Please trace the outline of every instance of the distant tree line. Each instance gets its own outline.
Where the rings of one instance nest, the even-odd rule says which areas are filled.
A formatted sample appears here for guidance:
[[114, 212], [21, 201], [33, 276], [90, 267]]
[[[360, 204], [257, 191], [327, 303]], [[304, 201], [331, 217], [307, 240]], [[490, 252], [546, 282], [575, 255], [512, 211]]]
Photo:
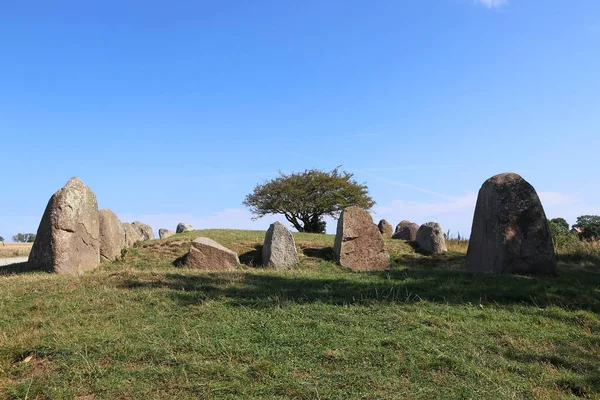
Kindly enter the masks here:
[[36, 234], [30, 233], [16, 233], [18, 234], [12, 236], [13, 243], [14, 242], [27, 243], [31, 243], [35, 241]]

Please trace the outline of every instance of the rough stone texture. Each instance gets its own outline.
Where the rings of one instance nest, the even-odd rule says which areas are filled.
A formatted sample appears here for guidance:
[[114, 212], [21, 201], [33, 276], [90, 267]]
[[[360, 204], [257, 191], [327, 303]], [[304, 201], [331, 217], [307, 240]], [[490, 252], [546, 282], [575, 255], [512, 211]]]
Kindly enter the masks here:
[[406, 220], [402, 220], [397, 226], [395, 232], [392, 237], [394, 239], [404, 240], [414, 242], [416, 241], [417, 233], [419, 228], [418, 224]]
[[159, 229], [158, 234], [159, 232], [159, 237], [160, 239], [164, 239], [172, 236], [176, 234], [177, 233], [166, 229]]
[[417, 232], [416, 238], [416, 242], [419, 248], [424, 251], [438, 254], [447, 251], [444, 234], [440, 224], [435, 222], [429, 222], [420, 226]]
[[206, 270], [234, 270], [239, 263], [238, 255], [231, 250], [226, 248], [210, 238], [200, 237], [192, 241], [190, 250], [187, 254], [184, 259], [183, 265], [187, 267]]
[[353, 206], [344, 209], [338, 221], [334, 250], [338, 263], [353, 270], [357, 271], [380, 270], [388, 268], [390, 263], [389, 255], [385, 249], [385, 242], [377, 226], [373, 222], [370, 214], [366, 211], [358, 207]]
[[275, 268], [276, 269], [285, 269], [291, 267], [299, 262], [298, 254], [296, 248], [294, 239], [292, 234], [284, 225], [279, 222], [271, 224], [266, 234], [262, 250], [262, 259], [264, 264]]
[[194, 229], [192, 225], [187, 223], [182, 222], [178, 224], [176, 229], [176, 233], [182, 233], [187, 232], [195, 230]]
[[113, 261], [119, 258], [121, 254], [121, 250], [126, 247], [125, 231], [121, 222], [118, 218], [116, 214], [109, 209], [103, 209], [99, 211], [100, 235], [100, 255], [102, 259]]
[[391, 238], [393, 233], [393, 227], [387, 220], [383, 219], [381, 220], [380, 220], [377, 226], [381, 234], [384, 238]]
[[512, 173], [504, 173], [493, 177], [484, 182], [479, 192], [473, 222], [467, 255], [466, 269], [476, 272], [545, 274], [553, 274], [556, 269], [556, 257], [548, 224], [543, 207], [534, 188], [519, 175]]
[[151, 227], [150, 226], [138, 221], [136, 221], [131, 224], [132, 226], [136, 231], [139, 237], [139, 240], [154, 240], [155, 238], [154, 233]]
[[69, 180], [65, 186], [58, 191], [50, 198], [40, 223], [35, 240], [28, 261], [29, 267], [59, 273], [77, 275], [98, 267], [100, 259], [100, 227], [97, 200], [93, 192], [79, 179], [74, 177]]
[[142, 240], [137, 230], [133, 227], [131, 223], [122, 223], [123, 228], [124, 232], [125, 242], [126, 247], [130, 247], [132, 246], [138, 241]]

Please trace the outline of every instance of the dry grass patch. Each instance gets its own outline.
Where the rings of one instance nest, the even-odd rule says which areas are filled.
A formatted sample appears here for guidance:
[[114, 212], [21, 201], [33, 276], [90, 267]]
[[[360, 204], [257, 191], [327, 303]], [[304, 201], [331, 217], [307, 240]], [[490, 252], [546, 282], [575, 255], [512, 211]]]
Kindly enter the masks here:
[[0, 258], [23, 257], [27, 257], [31, 250], [33, 243], [0, 243]]

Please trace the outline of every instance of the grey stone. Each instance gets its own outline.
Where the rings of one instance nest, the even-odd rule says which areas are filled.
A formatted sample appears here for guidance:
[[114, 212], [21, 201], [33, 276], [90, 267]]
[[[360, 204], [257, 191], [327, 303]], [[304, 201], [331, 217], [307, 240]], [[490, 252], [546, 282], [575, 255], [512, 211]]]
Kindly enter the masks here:
[[385, 242], [377, 226], [373, 222], [371, 215], [366, 211], [358, 207], [353, 206], [343, 210], [338, 221], [337, 230], [334, 247], [334, 251], [336, 255], [337, 261], [340, 265], [356, 271], [382, 270], [389, 267], [390, 261], [389, 255], [385, 249]]
[[205, 270], [235, 270], [239, 262], [237, 254], [231, 250], [226, 248], [215, 241], [205, 237], [200, 237], [192, 241], [190, 249], [184, 259], [183, 265], [186, 267]]
[[548, 222], [541, 202], [534, 188], [519, 175], [512, 173], [503, 173], [495, 176], [485, 181], [479, 192], [473, 222], [467, 255], [466, 267], [469, 271], [478, 272], [544, 274], [553, 274], [556, 269], [556, 258]]
[[131, 224], [138, 234], [139, 240], [143, 241], [148, 240], [154, 240], [155, 238], [154, 233], [151, 227], [148, 225], [138, 221], [136, 221]]
[[142, 240], [137, 230], [133, 227], [131, 223], [124, 222], [122, 225], [124, 233], [125, 243], [126, 247], [131, 247], [137, 242], [141, 240]]
[[276, 269], [285, 269], [297, 264], [299, 260], [297, 251], [292, 233], [282, 224], [280, 222], [276, 222], [271, 224], [266, 234], [262, 250], [262, 255], [263, 263]]
[[66, 184], [50, 198], [40, 223], [35, 240], [28, 261], [30, 267], [58, 273], [78, 275], [98, 267], [100, 260], [100, 225], [96, 195], [80, 179], [73, 177]]
[[417, 232], [416, 241], [419, 248], [424, 251], [438, 254], [447, 251], [444, 234], [440, 224], [435, 222], [429, 222], [420, 226]]
[[378, 224], [378, 228], [383, 237], [388, 239], [392, 237], [393, 231], [393, 227], [387, 220], [383, 219], [381, 220], [380, 220]]
[[192, 225], [187, 223], [182, 222], [178, 224], [176, 229], [176, 233], [182, 233], [187, 232], [195, 230], [194, 229]]
[[100, 234], [100, 255], [102, 259], [113, 261], [117, 260], [121, 254], [121, 250], [126, 247], [125, 231], [121, 222], [118, 218], [116, 214], [109, 209], [99, 210]]
[[417, 233], [419, 228], [418, 224], [406, 220], [402, 220], [397, 226], [395, 232], [392, 237], [394, 239], [404, 240], [414, 242], [416, 241]]
[[165, 239], [169, 237], [173, 236], [177, 233], [166, 229], [159, 229], [159, 238], [161, 239]]

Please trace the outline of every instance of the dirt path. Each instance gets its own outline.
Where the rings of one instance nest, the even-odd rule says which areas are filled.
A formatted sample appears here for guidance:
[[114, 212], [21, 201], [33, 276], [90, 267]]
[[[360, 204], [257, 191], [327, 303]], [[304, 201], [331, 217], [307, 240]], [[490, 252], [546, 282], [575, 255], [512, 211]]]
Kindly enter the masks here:
[[0, 266], [4, 266], [12, 264], [26, 262], [28, 259], [28, 257], [13, 257], [9, 258], [0, 258]]

